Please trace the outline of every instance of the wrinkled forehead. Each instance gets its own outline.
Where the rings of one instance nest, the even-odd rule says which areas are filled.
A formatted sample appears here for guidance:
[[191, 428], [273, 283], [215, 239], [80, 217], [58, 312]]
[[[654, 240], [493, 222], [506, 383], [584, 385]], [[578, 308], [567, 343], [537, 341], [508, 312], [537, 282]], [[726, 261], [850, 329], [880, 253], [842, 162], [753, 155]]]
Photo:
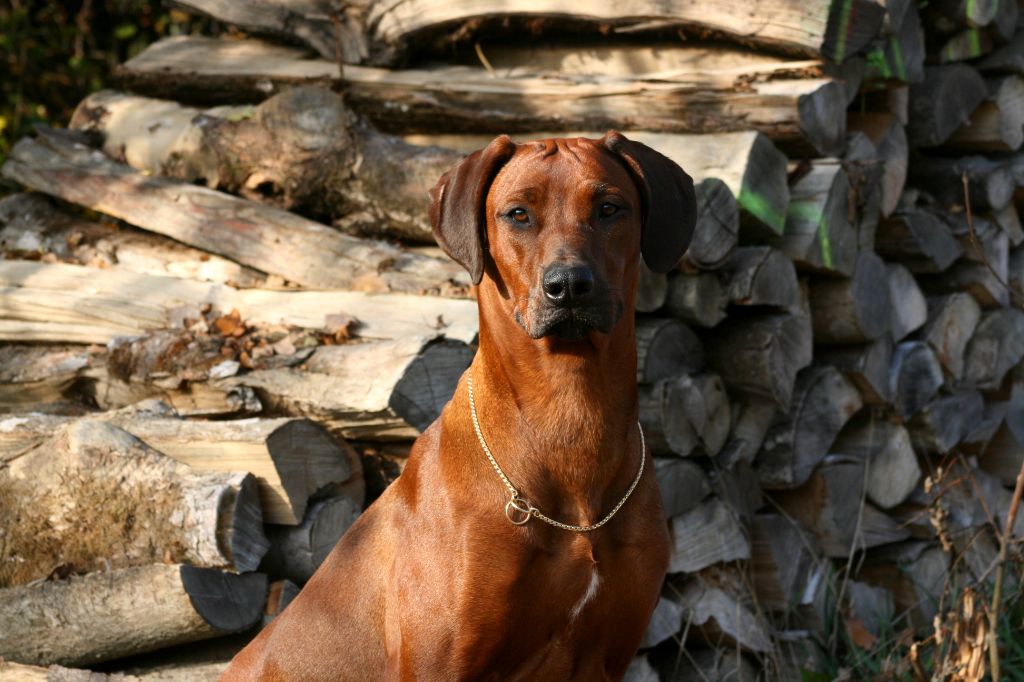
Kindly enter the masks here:
[[598, 140], [583, 138], [557, 138], [524, 143], [518, 146], [514, 155], [499, 172], [492, 184], [489, 198], [502, 198], [508, 194], [526, 192], [528, 200], [539, 200], [550, 192], [580, 194], [591, 194], [582, 190], [590, 189], [594, 192], [612, 189], [625, 193], [628, 198], [638, 198], [636, 185], [621, 160]]

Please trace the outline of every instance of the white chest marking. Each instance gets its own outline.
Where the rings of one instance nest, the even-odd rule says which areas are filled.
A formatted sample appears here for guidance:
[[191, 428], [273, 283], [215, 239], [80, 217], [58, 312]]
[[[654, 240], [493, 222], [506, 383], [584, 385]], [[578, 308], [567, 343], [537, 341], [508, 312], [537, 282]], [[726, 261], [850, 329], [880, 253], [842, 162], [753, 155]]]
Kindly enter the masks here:
[[583, 608], [595, 597], [600, 585], [601, 580], [596, 567], [593, 567], [590, 581], [585, 592], [573, 607], [570, 613], [570, 620], [575, 620], [580, 614]]

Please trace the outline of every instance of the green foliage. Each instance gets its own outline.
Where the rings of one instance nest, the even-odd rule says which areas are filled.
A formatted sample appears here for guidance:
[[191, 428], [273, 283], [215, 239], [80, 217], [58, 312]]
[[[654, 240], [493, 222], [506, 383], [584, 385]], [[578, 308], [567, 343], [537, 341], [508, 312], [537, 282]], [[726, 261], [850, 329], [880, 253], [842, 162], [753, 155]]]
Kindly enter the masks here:
[[158, 0], [8, 0], [0, 3], [0, 162], [5, 159], [12, 145], [38, 122], [58, 126], [66, 125], [75, 107], [87, 94], [103, 88], [115, 86], [112, 76], [116, 66], [162, 37], [198, 32], [215, 33], [217, 29], [212, 22], [163, 7]]

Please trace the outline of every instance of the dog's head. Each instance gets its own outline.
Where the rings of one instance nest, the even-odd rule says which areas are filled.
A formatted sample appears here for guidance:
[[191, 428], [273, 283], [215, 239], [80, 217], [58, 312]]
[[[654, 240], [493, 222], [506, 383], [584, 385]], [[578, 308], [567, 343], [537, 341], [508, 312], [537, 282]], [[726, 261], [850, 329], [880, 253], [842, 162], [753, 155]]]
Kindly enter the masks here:
[[476, 285], [487, 275], [519, 325], [534, 339], [551, 336], [578, 341], [593, 331], [608, 333], [634, 301], [640, 254], [651, 270], [664, 273], [675, 266], [690, 242], [697, 214], [693, 181], [677, 164], [650, 148], [611, 131], [600, 139], [551, 139], [517, 145], [507, 136], [498, 137], [484, 149], [473, 153], [444, 175], [433, 189], [430, 213], [435, 237], [442, 248], [469, 271]]

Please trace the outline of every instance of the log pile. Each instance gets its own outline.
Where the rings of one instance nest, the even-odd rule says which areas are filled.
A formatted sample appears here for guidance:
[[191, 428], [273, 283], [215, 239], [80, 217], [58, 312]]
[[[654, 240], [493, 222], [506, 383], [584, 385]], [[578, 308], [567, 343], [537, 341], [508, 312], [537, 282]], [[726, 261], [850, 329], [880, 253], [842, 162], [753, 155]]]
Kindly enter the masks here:
[[[824, 674], [823, 660], [841, 650], [870, 650], [884, 633], [930, 636], [943, 588], [987, 581], [1024, 453], [1024, 241], [1018, 210], [1024, 191], [1024, 30], [1017, 32], [1017, 3], [781, 1], [760, 4], [496, 2], [353, 2], [334, 15], [319, 2], [176, 0], [252, 34], [227, 38], [180, 36], [158, 42], [116, 69], [121, 89], [90, 94], [65, 130], [44, 129], [13, 147], [2, 174], [33, 192], [0, 199], [0, 604], [18, 625], [0, 629], [0, 656], [18, 664], [82, 666], [253, 628], [282, 608], [362, 510], [402, 470], [411, 440], [437, 416], [472, 357], [477, 324], [468, 278], [431, 244], [426, 191], [445, 168], [501, 131], [520, 139], [618, 129], [678, 161], [696, 179], [699, 215], [693, 243], [675, 272], [642, 276], [637, 322], [639, 406], [674, 543], [670, 573], [640, 652], [626, 678], [633, 680], [797, 679]], [[56, 613], [63, 626], [44, 637], [37, 633]], [[544, 47], [523, 47], [522, 34], [542, 36]]]

